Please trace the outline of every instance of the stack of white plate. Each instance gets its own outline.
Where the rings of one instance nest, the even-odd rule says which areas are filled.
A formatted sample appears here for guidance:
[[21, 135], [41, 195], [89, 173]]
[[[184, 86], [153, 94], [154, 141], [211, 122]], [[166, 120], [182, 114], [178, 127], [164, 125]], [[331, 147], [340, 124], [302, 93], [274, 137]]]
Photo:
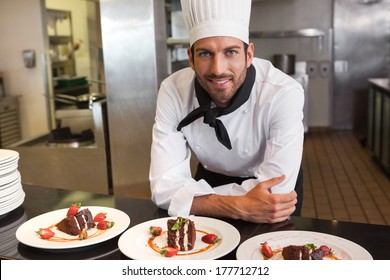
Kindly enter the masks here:
[[0, 250], [2, 255], [8, 258], [15, 258], [20, 259], [21, 257], [18, 251], [18, 245], [19, 241], [15, 237], [17, 229], [25, 222], [27, 221], [27, 215], [25, 211], [22, 207], [19, 207], [13, 211], [11, 215], [4, 214], [8, 218], [0, 219]]
[[4, 149], [0, 149], [0, 216], [10, 212], [18, 207], [24, 202], [25, 194], [22, 188], [21, 178], [18, 168], [19, 153], [15, 151], [11, 150]]

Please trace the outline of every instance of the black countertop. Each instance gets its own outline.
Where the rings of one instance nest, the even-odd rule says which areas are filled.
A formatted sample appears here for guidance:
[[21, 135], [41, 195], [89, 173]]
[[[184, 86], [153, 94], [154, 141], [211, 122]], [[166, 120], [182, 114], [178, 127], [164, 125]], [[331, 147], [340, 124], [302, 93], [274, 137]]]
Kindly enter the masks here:
[[[67, 207], [74, 202], [80, 202], [84, 205], [93, 206], [104, 206], [118, 209], [128, 214], [131, 220], [130, 227], [146, 221], [169, 216], [166, 211], [158, 208], [149, 200], [138, 199], [90, 193], [77, 191], [72, 191], [25, 185], [23, 187], [26, 194], [25, 202], [19, 207], [11, 212], [0, 217], [0, 240], [6, 240], [8, 246], [0, 245], [0, 259], [29, 259], [42, 260], [51, 259], [55, 260], [92, 259], [102, 259], [121, 260], [129, 259], [118, 250], [118, 242], [119, 236], [99, 244], [75, 249], [53, 250], [33, 248], [20, 243], [15, 236], [16, 229], [27, 220], [42, 214]], [[274, 224], [258, 224], [235, 220], [224, 220], [237, 228], [241, 236], [240, 244], [251, 237], [264, 233], [283, 230], [295, 230], [312, 231], [334, 235], [347, 239], [358, 244], [366, 249], [375, 260], [390, 260], [390, 226], [335, 221], [298, 217], [291, 217], [290, 221]], [[236, 249], [231, 252], [221, 259], [235, 259]]]

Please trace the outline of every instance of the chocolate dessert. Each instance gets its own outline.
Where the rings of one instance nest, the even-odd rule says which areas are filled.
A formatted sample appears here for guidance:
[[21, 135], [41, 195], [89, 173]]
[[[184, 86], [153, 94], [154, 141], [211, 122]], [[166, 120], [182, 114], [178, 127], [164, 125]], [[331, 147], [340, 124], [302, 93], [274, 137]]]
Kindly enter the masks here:
[[289, 245], [291, 246], [284, 247], [282, 253], [284, 260], [322, 260], [323, 258], [323, 253], [321, 249], [315, 249], [313, 250], [303, 245], [299, 246], [295, 245]]
[[284, 247], [282, 253], [284, 260], [309, 260], [310, 258], [310, 251], [306, 246], [302, 246], [290, 245], [291, 246]]
[[167, 237], [169, 247], [177, 248], [181, 251], [185, 251], [192, 250], [194, 247], [196, 239], [196, 231], [194, 222], [189, 219], [179, 217], [176, 219], [170, 219], [167, 221], [168, 235], [168, 239]]
[[76, 214], [74, 215], [70, 215], [61, 220], [60, 222], [56, 224], [57, 229], [68, 234], [73, 235], [79, 235], [79, 234], [83, 229], [87, 229], [87, 230], [95, 227], [95, 224], [93, 220], [92, 214], [89, 209], [83, 209]]

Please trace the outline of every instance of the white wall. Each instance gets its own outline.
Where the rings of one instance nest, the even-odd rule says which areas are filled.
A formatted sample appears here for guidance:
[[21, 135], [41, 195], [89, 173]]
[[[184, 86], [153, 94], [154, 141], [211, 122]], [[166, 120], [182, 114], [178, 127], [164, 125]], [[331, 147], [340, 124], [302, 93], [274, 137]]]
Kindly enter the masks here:
[[[320, 61], [326, 61], [330, 64], [332, 56], [332, 49], [330, 46], [332, 22], [332, 0], [266, 0], [253, 2], [250, 29], [252, 31], [287, 31], [300, 29], [313, 28], [319, 29], [325, 32], [324, 40], [322, 45], [323, 49], [319, 49], [319, 43], [318, 38], [256, 39], [252, 40], [255, 44], [255, 55], [261, 57], [272, 60], [273, 54], [284, 53], [296, 54], [296, 61], [308, 61], [313, 62], [318, 66]], [[315, 76], [310, 78], [309, 85], [309, 112], [308, 121], [309, 127], [331, 127], [331, 77], [321, 77], [318, 72]]]
[[[48, 123], [46, 99], [44, 95], [45, 89], [43, 75], [43, 69], [40, 59], [44, 51], [44, 43], [43, 38], [40, 0], [15, 0], [11, 1], [7, 0], [0, 0], [0, 70], [2, 73], [5, 85], [5, 91], [7, 95], [20, 96], [20, 103], [22, 130], [22, 137], [27, 138], [47, 132], [48, 128]], [[22, 52], [26, 49], [30, 49], [35, 50], [37, 59], [35, 68], [26, 68], [23, 61]]]

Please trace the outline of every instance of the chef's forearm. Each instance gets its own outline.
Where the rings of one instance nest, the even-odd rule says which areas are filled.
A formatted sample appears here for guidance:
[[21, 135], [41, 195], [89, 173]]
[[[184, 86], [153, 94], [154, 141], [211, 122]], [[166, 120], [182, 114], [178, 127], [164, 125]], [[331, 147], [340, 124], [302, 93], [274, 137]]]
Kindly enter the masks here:
[[194, 215], [203, 216], [212, 216], [216, 217], [225, 218], [240, 219], [237, 202], [238, 203], [239, 198], [235, 196], [225, 196], [214, 194], [207, 195], [199, 196], [194, 197], [190, 213]]

